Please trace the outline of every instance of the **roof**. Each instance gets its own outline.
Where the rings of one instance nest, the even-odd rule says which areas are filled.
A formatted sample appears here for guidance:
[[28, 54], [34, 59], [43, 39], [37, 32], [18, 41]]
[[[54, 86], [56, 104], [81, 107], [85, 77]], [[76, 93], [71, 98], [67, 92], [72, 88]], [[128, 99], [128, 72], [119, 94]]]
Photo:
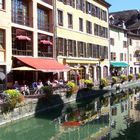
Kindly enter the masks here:
[[124, 11], [114, 12], [109, 14], [111, 18], [112, 15], [113, 19], [113, 23], [112, 24], [117, 26], [121, 26], [124, 21], [124, 23], [127, 29], [138, 28], [140, 27], [140, 12], [137, 10], [126, 10]]

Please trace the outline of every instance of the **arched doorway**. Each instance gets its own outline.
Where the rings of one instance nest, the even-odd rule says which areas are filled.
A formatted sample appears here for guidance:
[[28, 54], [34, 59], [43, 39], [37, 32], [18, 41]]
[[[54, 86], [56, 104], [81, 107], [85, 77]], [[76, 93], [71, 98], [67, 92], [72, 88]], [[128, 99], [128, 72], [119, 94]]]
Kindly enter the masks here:
[[97, 81], [100, 81], [101, 77], [101, 67], [99, 66], [98, 65], [96, 69], [97, 77]]
[[103, 68], [103, 76], [104, 78], [108, 77], [108, 68], [109, 67], [105, 66]]
[[80, 79], [85, 79], [85, 71], [86, 73], [85, 69], [86, 70], [84, 66], [80, 66], [80, 69], [78, 70], [80, 75]]
[[91, 66], [89, 68], [89, 73], [92, 79], [94, 80], [94, 68], [95, 67]]

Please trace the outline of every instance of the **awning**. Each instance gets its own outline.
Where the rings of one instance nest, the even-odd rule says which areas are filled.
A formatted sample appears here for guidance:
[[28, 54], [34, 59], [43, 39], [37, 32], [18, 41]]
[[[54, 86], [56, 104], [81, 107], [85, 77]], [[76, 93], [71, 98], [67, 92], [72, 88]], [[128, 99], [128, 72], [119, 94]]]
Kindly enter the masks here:
[[116, 67], [128, 67], [129, 65], [127, 63], [123, 62], [110, 62], [111, 66]]
[[12, 68], [12, 70], [23, 71], [35, 71], [36, 69], [30, 67], [24, 66], [20, 66], [22, 67], [18, 67]]
[[61, 64], [56, 60], [53, 58], [41, 58], [25, 57], [16, 57], [18, 60], [22, 62], [29, 67], [30, 67], [38, 71], [49, 72], [66, 72], [70, 70], [71, 69], [65, 66], [66, 65]]
[[40, 44], [41, 43], [45, 45], [53, 45], [53, 43], [51, 41], [47, 40], [40, 40]]
[[30, 40], [32, 39], [27, 36], [21, 35], [19, 35], [15, 37], [19, 40], [23, 40], [32, 41]]

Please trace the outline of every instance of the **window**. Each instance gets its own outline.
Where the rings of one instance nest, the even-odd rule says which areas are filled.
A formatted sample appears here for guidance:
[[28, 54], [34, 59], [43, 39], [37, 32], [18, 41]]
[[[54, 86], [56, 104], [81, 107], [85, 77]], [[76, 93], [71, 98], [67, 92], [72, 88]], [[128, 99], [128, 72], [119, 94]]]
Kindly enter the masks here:
[[63, 26], [63, 11], [58, 10], [58, 25]]
[[83, 31], [83, 19], [81, 18], [79, 18], [79, 31]]
[[125, 56], [127, 56], [125, 52], [124, 54], [124, 61], [128, 60], [127, 59], [127, 57]]
[[0, 9], [5, 9], [5, 0], [0, 0]]
[[86, 21], [87, 31], [87, 33], [92, 34], [92, 22], [88, 21]]
[[114, 38], [110, 38], [110, 45], [114, 46]]
[[132, 45], [132, 39], [129, 39], [129, 45]]
[[64, 41], [63, 43], [63, 38], [58, 38], [58, 53], [59, 55], [63, 55], [63, 45]]
[[126, 48], [127, 48], [127, 41], [123, 41], [123, 47]]
[[92, 52], [93, 47], [92, 49], [92, 44], [87, 44], [87, 57], [92, 57], [93, 55], [92, 56], [93, 50]]
[[66, 4], [72, 6], [74, 9], [75, 5], [75, 0], [67, 0]]
[[5, 47], [5, 40], [4, 42], [5, 38], [5, 30], [1, 30], [0, 28], [0, 49], [4, 49]]
[[93, 8], [93, 5], [91, 3], [87, 2], [86, 3], [86, 13], [88, 14], [92, 14], [93, 9], [92, 11]]
[[43, 10], [38, 8], [37, 10], [38, 18], [38, 29], [42, 30], [49, 31], [49, 17], [46, 12], [46, 11]]
[[114, 61], [116, 60], [116, 53], [115, 52], [111, 52], [111, 60]]
[[85, 10], [85, 4], [84, 0], [76, 0], [76, 9], [78, 9], [84, 12]]
[[84, 47], [84, 43], [82, 42], [78, 42], [78, 56], [80, 57], [84, 57], [84, 49], [85, 51]]
[[101, 25], [94, 24], [94, 35], [99, 36], [105, 38], [109, 37], [108, 36], [108, 29], [105, 27], [99, 26]]
[[73, 23], [72, 14], [69, 14], [68, 12], [68, 28], [73, 28]]
[[123, 61], [123, 53], [120, 53], [120, 61]]

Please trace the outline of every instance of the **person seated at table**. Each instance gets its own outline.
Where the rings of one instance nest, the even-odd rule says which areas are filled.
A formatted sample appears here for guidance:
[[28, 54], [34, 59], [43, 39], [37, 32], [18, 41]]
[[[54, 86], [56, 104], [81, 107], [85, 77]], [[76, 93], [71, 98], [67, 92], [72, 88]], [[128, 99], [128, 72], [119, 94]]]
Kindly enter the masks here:
[[15, 89], [20, 90], [20, 86], [18, 82], [19, 81], [15, 81], [13, 87]]

